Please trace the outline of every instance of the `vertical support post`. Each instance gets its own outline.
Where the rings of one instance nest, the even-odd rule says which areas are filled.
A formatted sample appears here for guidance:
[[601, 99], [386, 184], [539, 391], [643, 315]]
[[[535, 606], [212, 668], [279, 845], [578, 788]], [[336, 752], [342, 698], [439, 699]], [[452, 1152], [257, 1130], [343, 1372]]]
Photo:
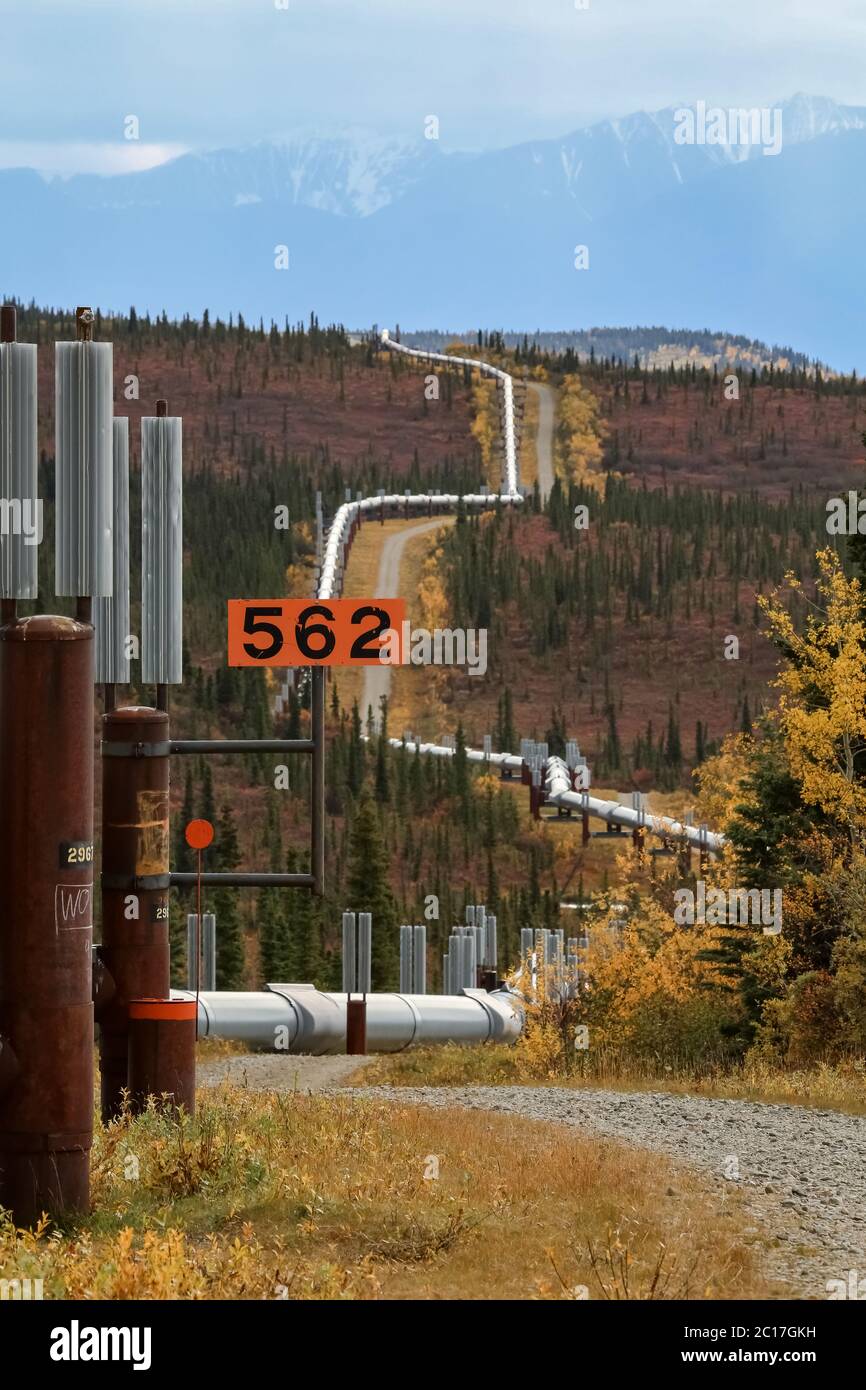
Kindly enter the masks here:
[[342, 918], [342, 982], [343, 992], [349, 995], [357, 990], [356, 949], [356, 920], [354, 912], [344, 911]]
[[216, 916], [212, 913], [203, 913], [203, 945], [202, 984], [205, 991], [211, 992], [216, 990]]
[[60, 1215], [89, 1209], [89, 1157], [93, 1125], [93, 1024], [91, 943], [93, 916], [93, 628], [63, 616], [34, 616], [0, 627], [0, 1030], [4, 1051], [17, 1066], [15, 1081], [0, 1093], [0, 1201], [18, 1225], [32, 1225], [43, 1211]]
[[470, 929], [463, 936], [461, 941], [462, 953], [462, 977], [460, 983], [461, 989], [477, 987], [476, 960], [476, 941], [474, 929]]
[[197, 921], [195, 913], [189, 913], [187, 917], [187, 986], [188, 990], [195, 992], [197, 987], [198, 977], [198, 950]]
[[128, 1084], [129, 1000], [134, 999], [167, 999], [170, 993], [169, 895], [169, 722], [166, 712], [133, 705], [109, 712], [102, 719], [102, 935], [101, 956], [116, 989], [99, 1013], [100, 1040], [101, 1108], [105, 1124], [117, 1116], [122, 1108], [122, 1093]]
[[144, 999], [129, 1001], [129, 1043], [128, 1066], [131, 1107], [137, 1113], [146, 1107], [149, 1097], [154, 1097], [157, 1103], [169, 1106], [175, 1112], [182, 1110], [191, 1117], [195, 1111], [195, 1055], [197, 1024], [197, 1005], [195, 1001], [162, 999]]
[[347, 1000], [346, 1029], [346, 1055], [366, 1056], [366, 999], [348, 996]]
[[[357, 942], [356, 988], [361, 994], [361, 998], [356, 999], [347, 993], [346, 1018], [346, 1050], [348, 1055], [366, 1055], [366, 996], [371, 987], [371, 942], [372, 918], [369, 912], [358, 913]], [[344, 933], [346, 924], [344, 916]]]
[[368, 912], [363, 912], [358, 915], [358, 962], [357, 971], [358, 981], [357, 988], [364, 995], [371, 992], [371, 949], [372, 915]]
[[498, 972], [498, 952], [497, 919], [496, 914], [489, 914], [486, 919], [487, 937], [487, 965], [496, 975]]
[[462, 948], [460, 943], [461, 935], [459, 928], [455, 928], [449, 939], [449, 974], [448, 995], [455, 995], [459, 993], [461, 988]]
[[413, 944], [413, 927], [408, 925], [401, 925], [399, 929], [400, 935], [400, 994], [410, 994], [412, 990], [413, 968], [412, 952]]
[[324, 854], [325, 850], [324, 815], [325, 801], [325, 668], [313, 667], [311, 673], [311, 704], [313, 749], [312, 762], [311, 814], [312, 818], [311, 858], [311, 872], [315, 880], [314, 893], [319, 896], [323, 895], [325, 886]]
[[426, 994], [426, 924], [416, 924], [410, 929], [413, 933], [413, 969], [412, 992], [419, 995]]

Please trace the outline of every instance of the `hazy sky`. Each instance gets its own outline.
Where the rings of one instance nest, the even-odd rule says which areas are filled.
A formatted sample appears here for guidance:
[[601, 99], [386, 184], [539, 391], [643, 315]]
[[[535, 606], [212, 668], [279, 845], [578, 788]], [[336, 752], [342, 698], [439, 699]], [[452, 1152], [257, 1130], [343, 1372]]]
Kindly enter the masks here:
[[[105, 170], [140, 167], [187, 148], [237, 144], [297, 132], [327, 134], [351, 127], [412, 139], [421, 136], [425, 115], [437, 114], [444, 148], [481, 148], [563, 133], [596, 119], [675, 103], [770, 104], [800, 90], [866, 106], [866, 0], [591, 0], [583, 10], [572, 0], [284, 0], [236, 0], [0, 0], [0, 167], [24, 163], [52, 171]], [[140, 120], [140, 141], [123, 140], [124, 119], [133, 114]]]

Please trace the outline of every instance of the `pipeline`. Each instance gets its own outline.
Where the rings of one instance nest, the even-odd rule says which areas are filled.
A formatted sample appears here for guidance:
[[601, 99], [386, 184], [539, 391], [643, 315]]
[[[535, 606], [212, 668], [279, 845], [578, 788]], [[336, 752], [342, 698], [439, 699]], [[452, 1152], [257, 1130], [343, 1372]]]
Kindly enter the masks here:
[[[259, 992], [206, 992], [199, 995], [198, 1036], [240, 1041], [255, 1050], [321, 1055], [346, 1053], [346, 993], [323, 993], [310, 984], [271, 984]], [[399, 1052], [411, 1046], [448, 1042], [477, 1044], [487, 1042], [513, 1043], [522, 1033], [524, 1015], [519, 996], [500, 990], [489, 993], [482, 989], [465, 989], [460, 996], [383, 994], [367, 994], [367, 1052]], [[195, 1001], [195, 993], [172, 990], [172, 999]]]
[[573, 790], [571, 775], [565, 762], [559, 756], [548, 759], [545, 775], [546, 802], [563, 809], [584, 811], [611, 824], [623, 826], [633, 830], [644, 830], [663, 838], [683, 841], [693, 848], [717, 853], [724, 847], [725, 835], [698, 827], [686, 825], [671, 818], [637, 810], [619, 803], [590, 797], [588, 792]]
[[488, 510], [496, 506], [522, 504], [523, 498], [519, 484], [512, 378], [509, 374], [486, 362], [408, 348], [390, 338], [387, 329], [381, 332], [381, 345], [389, 350], [427, 361], [438, 361], [451, 366], [467, 366], [495, 379], [500, 383], [502, 394], [504, 461], [501, 489], [499, 493], [480, 492], [462, 495], [435, 493], [413, 494], [383, 494], [341, 504], [329, 530], [317, 586], [317, 597], [326, 600], [338, 597], [341, 587], [345, 556], [359, 522], [371, 512], [381, 515], [396, 510], [423, 512], [428, 515], [451, 512], [460, 504], [472, 511]]
[[[487, 362], [421, 349], [412, 349], [390, 338], [388, 330], [382, 330], [380, 337], [382, 347], [419, 360], [469, 368], [496, 379], [501, 384], [504, 461], [501, 495], [469, 494], [462, 496], [437, 494], [395, 495], [370, 497], [343, 504], [337, 512], [327, 538], [317, 592], [318, 598], [329, 599], [339, 595], [346, 554], [354, 536], [356, 524], [367, 513], [394, 509], [450, 511], [461, 502], [469, 509], [480, 510], [502, 504], [522, 503], [523, 498], [519, 486], [512, 378], [509, 374]], [[587, 791], [575, 791], [568, 767], [561, 758], [548, 758], [545, 771], [545, 803], [570, 811], [574, 809], [612, 825], [648, 832], [665, 840], [677, 840], [699, 850], [718, 853], [725, 843], [724, 835], [681, 823], [670, 817], [656, 815], [588, 795]], [[522, 772], [525, 763], [519, 755], [466, 749], [466, 757], [469, 762], [483, 762], [507, 772]], [[390, 745], [434, 756], [453, 756], [455, 750], [447, 746], [390, 738]]]
[[[567, 810], [585, 811], [594, 818], [632, 830], [642, 829], [661, 838], [681, 841], [696, 849], [718, 854], [725, 844], [725, 835], [680, 822], [670, 817], [643, 812], [616, 802], [590, 796], [588, 791], [574, 791], [571, 774], [564, 760], [555, 756], [547, 759], [545, 774], [545, 803]], [[466, 748], [465, 753], [468, 762], [486, 763], [491, 767], [510, 772], [520, 772], [525, 764], [520, 756]], [[390, 737], [388, 741], [393, 748], [404, 747], [410, 752], [440, 757], [454, 757], [454, 747]]]

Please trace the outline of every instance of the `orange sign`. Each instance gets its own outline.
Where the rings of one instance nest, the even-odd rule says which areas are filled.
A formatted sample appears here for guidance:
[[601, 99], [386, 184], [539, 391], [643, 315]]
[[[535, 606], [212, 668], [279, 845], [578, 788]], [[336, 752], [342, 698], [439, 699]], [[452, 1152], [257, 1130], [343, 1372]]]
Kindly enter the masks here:
[[228, 666], [270, 666], [281, 667], [379, 665], [382, 646], [386, 647], [388, 663], [400, 662], [405, 618], [405, 600], [397, 598], [373, 599], [271, 599], [228, 600]]

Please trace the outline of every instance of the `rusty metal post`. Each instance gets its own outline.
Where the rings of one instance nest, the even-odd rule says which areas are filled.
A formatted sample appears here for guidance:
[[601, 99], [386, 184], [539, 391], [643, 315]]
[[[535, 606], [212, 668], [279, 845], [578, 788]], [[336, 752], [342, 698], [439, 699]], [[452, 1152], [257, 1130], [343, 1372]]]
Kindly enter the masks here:
[[366, 1032], [366, 997], [362, 996], [354, 999], [350, 994], [347, 998], [346, 1013], [346, 1054], [363, 1056], [367, 1053]]
[[311, 730], [313, 742], [312, 765], [311, 810], [312, 825], [310, 870], [314, 880], [314, 893], [320, 897], [324, 892], [324, 870], [325, 836], [324, 818], [325, 794], [325, 668], [319, 667], [311, 669]]
[[169, 894], [169, 724], [166, 712], [131, 705], [105, 714], [102, 723], [102, 945], [99, 954], [114, 983], [114, 993], [97, 1015], [100, 1031], [101, 1107], [103, 1122], [110, 1122], [122, 1109], [122, 1093], [128, 1084], [128, 1008], [130, 999], [167, 998], [170, 993]]
[[176, 1111], [183, 1109], [190, 1117], [195, 1111], [195, 1065], [197, 1007], [195, 1001], [163, 999], [139, 999], [129, 1001], [128, 1069], [131, 1110], [136, 1114], [145, 1108], [149, 1097], [162, 1098]]
[[582, 845], [585, 846], [590, 843], [591, 837], [589, 819], [589, 814], [587, 810], [582, 810]]
[[93, 1026], [91, 945], [93, 914], [93, 629], [70, 618], [44, 615], [20, 619], [0, 629], [0, 1029], [14, 1057], [17, 1073], [0, 1095], [0, 1206], [10, 1208], [17, 1224], [33, 1224], [43, 1211], [56, 1214], [87, 1210], [89, 1203], [89, 1159], [93, 1120]]

